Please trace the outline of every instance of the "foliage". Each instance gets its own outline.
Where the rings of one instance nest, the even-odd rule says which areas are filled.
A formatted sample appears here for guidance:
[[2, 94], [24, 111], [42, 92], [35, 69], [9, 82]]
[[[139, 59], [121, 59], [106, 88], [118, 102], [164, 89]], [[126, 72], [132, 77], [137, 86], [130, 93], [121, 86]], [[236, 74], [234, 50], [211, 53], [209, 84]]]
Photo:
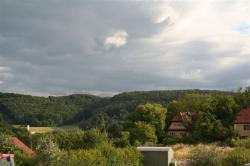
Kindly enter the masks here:
[[11, 125], [5, 122], [1, 122], [3, 123], [0, 123], [0, 133], [6, 135], [14, 136], [19, 138], [21, 140], [26, 144], [30, 145], [31, 143], [30, 134], [26, 129], [22, 128], [18, 128]]
[[5, 135], [1, 133], [0, 136], [0, 152], [3, 153], [8, 153], [15, 154], [15, 162], [17, 166], [32, 166], [33, 164], [33, 156], [28, 155], [24, 153], [21, 149], [19, 149], [11, 143], [11, 136]]
[[226, 166], [242, 166], [247, 163], [250, 163], [250, 151], [249, 149], [239, 148], [237, 149], [236, 149], [232, 152], [227, 155], [225, 159], [224, 164]]
[[191, 159], [191, 165], [194, 166], [223, 166], [223, 164], [224, 156], [220, 153], [216, 152], [215, 149], [201, 149], [197, 148], [193, 153]]
[[250, 149], [241, 148], [237, 148], [232, 151], [219, 151], [215, 149], [217, 148], [206, 148], [202, 147], [204, 148], [196, 148], [193, 152], [192, 150], [191, 165], [194, 166], [199, 166], [203, 165], [210, 166], [242, 166], [247, 163], [250, 163]]
[[100, 99], [99, 97], [90, 95], [73, 95], [58, 97], [38, 97], [26, 95], [13, 94], [9, 93], [0, 93], [0, 115], [4, 121], [16, 124], [29, 124], [33, 126], [49, 126], [66, 124], [72, 122], [77, 114], [81, 111], [85, 110], [89, 105], [95, 102]]
[[84, 149], [95, 148], [104, 144], [108, 142], [108, 139], [106, 135], [99, 130], [94, 128], [89, 130], [83, 131], [79, 129], [77, 129], [62, 131], [60, 130], [49, 133], [39, 134], [32, 135], [32, 140], [33, 146], [35, 146], [39, 145], [40, 140], [43, 139], [49, 139], [56, 143], [59, 147], [61, 149], [67, 150]]
[[239, 107], [239, 109], [245, 108], [249, 108], [250, 106], [250, 86], [248, 87], [244, 88], [246, 89], [240, 88], [238, 92], [239, 93], [235, 93], [234, 95], [234, 98]]
[[248, 138], [245, 138], [234, 140], [234, 138], [231, 142], [231, 146], [236, 147], [240, 147], [248, 149], [250, 149], [250, 137], [246, 137]]
[[[136, 166], [141, 164], [141, 156], [139, 152], [135, 149], [131, 147], [125, 147], [128, 145], [124, 145], [124, 148], [117, 148], [108, 143], [108, 139], [106, 135], [102, 133], [97, 129], [92, 129], [86, 131], [76, 130], [72, 130], [68, 132], [59, 131], [50, 133], [43, 134], [39, 134], [38, 141], [38, 147], [36, 153], [37, 154], [35, 162], [36, 165], [53, 165], [57, 166], [62, 165], [73, 166], [77, 165], [90, 166], [100, 165], [106, 166], [119, 165], [123, 166], [127, 165]], [[128, 138], [129, 134], [130, 133], [125, 132], [121, 134], [124, 139]], [[61, 151], [58, 147], [54, 142], [58, 143], [61, 148]], [[77, 136], [79, 136], [79, 140], [77, 142]], [[69, 147], [65, 148], [66, 145], [69, 145]]]
[[66, 96], [55, 97], [51, 96], [47, 97], [38, 97], [34, 96], [9, 93], [0, 93], [0, 121], [4, 121], [15, 124], [22, 124], [34, 126], [56, 126], [68, 124], [81, 121], [81, 128], [91, 128], [96, 127], [96, 121], [91, 121], [103, 113], [107, 115], [107, 122], [112, 120], [112, 123], [106, 123], [109, 124], [119, 123], [123, 119], [125, 114], [136, 109], [138, 105], [148, 103], [158, 103], [166, 106], [170, 101], [179, 99], [188, 93], [198, 93], [221, 94], [233, 94], [230, 92], [210, 91], [191, 90], [181, 90], [177, 91], [160, 91], [136, 92], [122, 93], [110, 98], [105, 97], [103, 98], [97, 96], [82, 94], [77, 94]]
[[93, 149], [84, 150], [64, 151], [60, 161], [59, 160], [58, 165], [62, 165], [73, 166], [77, 165], [82, 166], [118, 166], [116, 165], [123, 166], [141, 166], [141, 155], [136, 149], [132, 148], [116, 148], [108, 144], [107, 144], [100, 147]]
[[93, 129], [86, 131], [84, 136], [83, 139], [83, 144], [84, 142], [83, 146], [85, 149], [96, 148], [108, 142], [107, 137], [106, 135], [102, 133], [97, 129]]
[[46, 138], [41, 138], [37, 147], [36, 148], [36, 152], [35, 165], [40, 166], [54, 166], [59, 162], [60, 158], [60, 152], [61, 154], [59, 147], [48, 137], [44, 137]]
[[[238, 111], [237, 106], [232, 96], [222, 95], [195, 94], [187, 94], [184, 98], [178, 101], [174, 101], [170, 103], [168, 107], [167, 120], [171, 120], [176, 114], [176, 113], [180, 112], [184, 110], [191, 113], [192, 117], [192, 123], [188, 125], [184, 123], [188, 129], [190, 133], [188, 140], [192, 142], [196, 142], [201, 141], [201, 142], [222, 141], [235, 136], [233, 128], [234, 119]], [[170, 125], [167, 121], [168, 126]]]
[[112, 139], [112, 141], [116, 147], [126, 147], [130, 146], [130, 140], [129, 142], [130, 137], [130, 133], [128, 132], [121, 132], [119, 136], [115, 138]]
[[107, 164], [107, 159], [102, 155], [101, 151], [100, 151], [96, 149], [91, 149], [89, 150], [77, 150], [63, 151], [60, 161], [56, 164], [59, 166], [63, 165], [68, 166], [106, 166]]
[[165, 120], [166, 116], [165, 115], [167, 111], [165, 108], [164, 108], [159, 104], [153, 104], [147, 103], [143, 105], [139, 105], [136, 111], [132, 114], [134, 119], [134, 121], [142, 121], [153, 126], [157, 129], [161, 130], [164, 129], [165, 125]]
[[140, 145], [145, 143], [148, 142], [156, 143], [157, 141], [157, 136], [155, 134], [155, 128], [149, 124], [147, 124], [144, 122], [138, 121], [140, 122], [135, 122], [135, 126], [134, 127], [130, 129], [130, 139], [133, 144], [140, 144]]

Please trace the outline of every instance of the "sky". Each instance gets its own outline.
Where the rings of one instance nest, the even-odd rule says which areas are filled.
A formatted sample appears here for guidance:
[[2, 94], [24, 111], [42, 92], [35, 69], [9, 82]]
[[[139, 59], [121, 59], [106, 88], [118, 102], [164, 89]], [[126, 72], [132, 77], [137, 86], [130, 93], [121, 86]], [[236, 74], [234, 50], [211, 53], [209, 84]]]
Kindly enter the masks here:
[[0, 0], [0, 91], [39, 95], [62, 95], [76, 93], [88, 93], [107, 96], [126, 91], [182, 89], [204, 89], [233, 90], [250, 85], [250, 0], [116, 0], [4, 0]]

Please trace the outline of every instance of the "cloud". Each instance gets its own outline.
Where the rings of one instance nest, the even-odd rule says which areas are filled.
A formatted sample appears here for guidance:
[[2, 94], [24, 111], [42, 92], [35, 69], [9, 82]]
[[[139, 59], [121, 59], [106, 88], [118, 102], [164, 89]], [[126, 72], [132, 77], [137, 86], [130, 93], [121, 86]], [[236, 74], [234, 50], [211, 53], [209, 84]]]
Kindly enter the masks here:
[[7, 80], [11, 78], [12, 76], [10, 72], [10, 69], [8, 67], [0, 66], [0, 84], [4, 84]]
[[114, 45], [115, 47], [119, 47], [125, 45], [127, 43], [127, 39], [128, 35], [126, 31], [121, 30], [116, 32], [115, 33], [110, 36], [109, 36], [105, 39], [104, 43], [106, 46], [110, 46]]
[[95, 1], [73, 0], [52, 1], [46, 0], [35, 2], [30, 0], [18, 1], [1, 0], [0, 5], [0, 63], [5, 69], [0, 69], [0, 90], [25, 93], [48, 95], [55, 95], [84, 92], [99, 94], [114, 94], [122, 91], [164, 89], [202, 88], [215, 89], [230, 89], [248, 85], [250, 78], [249, 74], [250, 54], [250, 32], [247, 25], [250, 25], [250, 4], [244, 0], [233, 1], [223, 0], [200, 1], [196, 0], [185, 1], [179, 0], [171, 1], [167, 0], [143, 1]]

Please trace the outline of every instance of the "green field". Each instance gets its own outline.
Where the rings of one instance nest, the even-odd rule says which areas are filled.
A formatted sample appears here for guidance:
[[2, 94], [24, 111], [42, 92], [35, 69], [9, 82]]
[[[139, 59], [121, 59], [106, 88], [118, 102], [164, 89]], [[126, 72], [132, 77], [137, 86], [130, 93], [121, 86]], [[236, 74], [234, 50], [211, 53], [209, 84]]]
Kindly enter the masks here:
[[[29, 127], [29, 130], [31, 134], [39, 133], [43, 133], [52, 132], [58, 130], [65, 130], [63, 131], [68, 130], [79, 128], [77, 126], [67, 125], [69, 126], [54, 127]], [[23, 128], [27, 128], [27, 127], [20, 125], [14, 125], [14, 127]]]

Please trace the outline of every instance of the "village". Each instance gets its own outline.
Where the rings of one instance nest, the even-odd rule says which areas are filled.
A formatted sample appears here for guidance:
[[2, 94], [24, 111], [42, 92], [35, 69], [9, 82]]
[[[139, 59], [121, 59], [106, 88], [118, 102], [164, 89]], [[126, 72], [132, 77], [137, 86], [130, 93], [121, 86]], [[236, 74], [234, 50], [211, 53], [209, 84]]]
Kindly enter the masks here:
[[[137, 147], [138, 151], [142, 152], [143, 158], [143, 165], [148, 166], [148, 165], [155, 166], [187, 166], [191, 164], [191, 158], [190, 160], [191, 153], [196, 153], [194, 149], [198, 148], [193, 145], [178, 144], [174, 144], [166, 147], [162, 146], [154, 146], [153, 144], [149, 146], [145, 144], [144, 146]], [[180, 138], [181, 137], [187, 137], [190, 133], [188, 126], [192, 124], [193, 115], [189, 112], [179, 112], [171, 119], [170, 124], [167, 130], [167, 134], [172, 137]], [[250, 108], [243, 108], [237, 115], [234, 122], [234, 129], [241, 140], [250, 136]], [[35, 152], [28, 146], [16, 137], [10, 137], [9, 143], [14, 145], [17, 148], [21, 150], [28, 155], [34, 155]], [[13, 166], [14, 162], [15, 154], [7, 154], [1, 153], [0, 160], [1, 166]], [[228, 147], [219, 146], [215, 144], [201, 145], [197, 146], [202, 149], [207, 149], [208, 151], [215, 150], [221, 152], [228, 151], [232, 151], [232, 148]], [[52, 128], [48, 129], [44, 128], [39, 129], [39, 127], [30, 127], [29, 125], [25, 128], [31, 135], [47, 132], [52, 132]]]

